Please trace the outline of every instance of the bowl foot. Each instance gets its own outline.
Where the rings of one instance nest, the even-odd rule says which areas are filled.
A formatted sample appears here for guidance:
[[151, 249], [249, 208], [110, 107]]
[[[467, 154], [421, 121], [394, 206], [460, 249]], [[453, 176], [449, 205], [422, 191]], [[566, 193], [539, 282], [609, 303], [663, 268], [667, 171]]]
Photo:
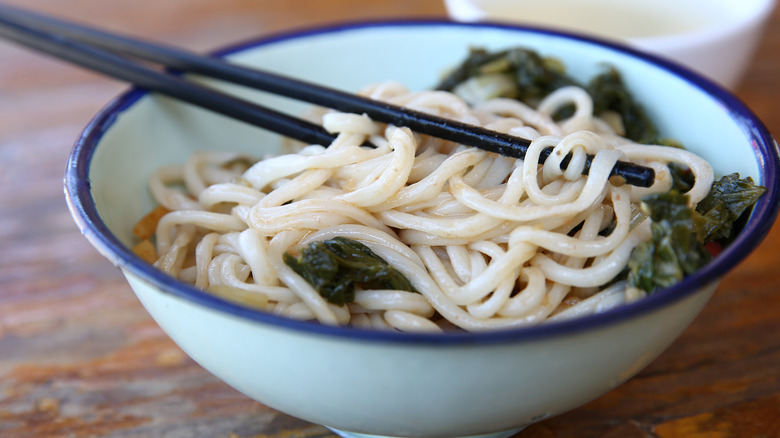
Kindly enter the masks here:
[[[524, 427], [503, 431], [485, 434], [456, 437], [448, 437], [451, 438], [508, 438], [521, 431]], [[329, 427], [327, 428], [343, 438], [401, 438], [399, 437], [392, 437], [377, 435], [348, 432]]]

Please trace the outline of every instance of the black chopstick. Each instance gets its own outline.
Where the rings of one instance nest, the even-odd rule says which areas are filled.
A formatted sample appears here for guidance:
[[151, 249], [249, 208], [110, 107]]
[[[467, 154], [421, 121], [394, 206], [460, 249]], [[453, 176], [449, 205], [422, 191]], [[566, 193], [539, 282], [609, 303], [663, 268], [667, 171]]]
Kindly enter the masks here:
[[[430, 115], [272, 73], [231, 64], [219, 58], [199, 55], [169, 46], [133, 39], [9, 6], [0, 5], [0, 35], [24, 45], [82, 66], [131, 83], [148, 90], [159, 92], [304, 142], [328, 145], [335, 138], [319, 126], [295, 118], [189, 82], [178, 76], [165, 74], [131, 61], [127, 56], [158, 63], [171, 69], [198, 74], [242, 85], [345, 112], [364, 113], [376, 121], [410, 128], [414, 131], [512, 157], [523, 158], [530, 142], [525, 139]], [[621, 160], [612, 170], [612, 175], [620, 177], [629, 184], [648, 188], [654, 182], [654, 170]], [[540, 159], [545, 160], [553, 149], [547, 148]], [[589, 157], [583, 173], [587, 174], [592, 157]]]
[[133, 84], [144, 89], [161, 93], [248, 123], [307, 143], [328, 145], [336, 138], [319, 126], [308, 122], [196, 84], [186, 80], [179, 76], [163, 73], [107, 51], [40, 31], [8, 20], [3, 14], [4, 6], [0, 6], [0, 36], [45, 53], [83, 67]]

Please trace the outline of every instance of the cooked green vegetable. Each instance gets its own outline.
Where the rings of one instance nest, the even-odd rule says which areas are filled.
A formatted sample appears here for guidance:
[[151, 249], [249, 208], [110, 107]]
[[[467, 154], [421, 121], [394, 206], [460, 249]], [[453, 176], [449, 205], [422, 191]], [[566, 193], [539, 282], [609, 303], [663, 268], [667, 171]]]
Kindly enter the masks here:
[[643, 199], [642, 208], [651, 219], [652, 239], [635, 247], [628, 264], [629, 271], [628, 278], [629, 285], [650, 292], [673, 285], [678, 282], [685, 276], [694, 272], [710, 260], [710, 255], [704, 246], [691, 231], [693, 227], [693, 214], [687, 203], [687, 196], [674, 190], [663, 194], [648, 195]]
[[668, 166], [672, 179], [672, 188], [681, 193], [685, 193], [693, 187], [695, 180], [693, 173], [687, 166], [676, 163], [669, 163]]
[[[741, 179], [736, 172], [714, 182], [709, 195], [699, 202], [695, 210], [687, 207], [687, 197], [675, 188], [666, 194], [650, 195], [643, 199], [642, 207], [652, 220], [652, 239], [636, 247], [629, 262], [628, 284], [650, 292], [672, 285], [693, 272], [711, 259], [705, 245], [714, 242], [724, 244], [735, 235], [735, 224], [745, 212], [749, 210], [761, 195], [765, 192], [765, 188], [754, 184], [752, 178]], [[691, 177], [686, 168], [672, 167], [673, 173], [679, 173], [675, 178], [675, 187], [686, 186], [690, 189]]]
[[638, 143], [648, 144], [657, 142], [658, 131], [647, 115], [643, 107], [636, 102], [625, 86], [619, 72], [613, 68], [609, 68], [607, 71], [593, 78], [588, 85], [586, 89], [593, 99], [595, 115], [610, 111], [620, 114], [625, 131], [624, 136]]
[[[658, 142], [656, 128], [647, 115], [643, 107], [636, 102], [624, 84], [619, 72], [612, 68], [593, 78], [586, 87], [567, 75], [563, 64], [555, 58], [540, 56], [536, 51], [520, 48], [491, 52], [481, 49], [472, 49], [468, 57], [439, 83], [437, 89], [454, 92], [469, 102], [473, 103], [496, 97], [505, 97], [518, 99], [532, 106], [536, 106], [540, 100], [560, 87], [574, 85], [584, 88], [593, 98], [595, 115], [610, 111], [620, 114], [625, 131], [624, 136], [639, 143], [651, 143]], [[558, 120], [570, 116], [574, 109], [570, 106], [560, 109], [553, 117]]]
[[699, 240], [704, 243], [715, 241], [727, 240], [732, 237], [734, 224], [757, 200], [766, 191], [764, 187], [755, 185], [751, 177], [741, 179], [738, 174], [734, 173], [723, 177], [713, 183], [710, 193], [697, 206], [693, 214], [694, 230]]
[[304, 249], [297, 258], [288, 253], [284, 253], [284, 262], [308, 282], [325, 298], [333, 304], [342, 305], [353, 301], [355, 296], [355, 286], [399, 290], [414, 291], [413, 286], [405, 277], [367, 247], [361, 243], [351, 239], [340, 237], [336, 237], [332, 239], [314, 242]]
[[[497, 52], [489, 52], [483, 49], [471, 49], [468, 57], [456, 68], [445, 77], [436, 88], [447, 91], [453, 91], [464, 83], [472, 79], [478, 79], [477, 83], [471, 82], [471, 87], [481, 84], [487, 91], [496, 88], [503, 90], [502, 95], [493, 95], [489, 91], [485, 97], [511, 97], [533, 105], [556, 89], [568, 85], [575, 85], [574, 81], [566, 75], [564, 66], [557, 59], [549, 57], [543, 57], [534, 51], [521, 48], [516, 48]], [[498, 87], [492, 82], [499, 81], [510, 78], [510, 83], [515, 84], [511, 88], [503, 86]]]

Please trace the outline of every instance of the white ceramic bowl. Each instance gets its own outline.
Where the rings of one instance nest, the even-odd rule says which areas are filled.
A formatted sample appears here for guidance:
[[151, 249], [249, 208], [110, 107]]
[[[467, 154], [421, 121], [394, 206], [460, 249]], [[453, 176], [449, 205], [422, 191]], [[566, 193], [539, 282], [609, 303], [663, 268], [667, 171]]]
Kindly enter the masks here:
[[[653, 360], [688, 326], [714, 291], [719, 278], [741, 261], [763, 238], [776, 217], [778, 193], [778, 147], [760, 121], [732, 95], [712, 83], [675, 66], [625, 48], [556, 33], [503, 26], [431, 22], [352, 24], [271, 37], [225, 51], [232, 60], [352, 91], [373, 82], [394, 78], [417, 90], [432, 86], [442, 71], [462, 59], [470, 45], [496, 49], [522, 45], [562, 59], [579, 79], [590, 78], [607, 62], [616, 66], [664, 133], [679, 140], [710, 160], [719, 174], [737, 171], [765, 185], [768, 190], [737, 240], [716, 260], [675, 286], [630, 305], [593, 316], [543, 326], [486, 333], [406, 334], [330, 327], [278, 317], [228, 302], [171, 279], [140, 260], [128, 249], [133, 224], [154, 205], [145, 185], [150, 173], [164, 164], [179, 163], [196, 150], [228, 149], [260, 154], [257, 145], [280, 142], [274, 135], [175, 101], [134, 90], [114, 100], [94, 118], [78, 141], [69, 161], [66, 178], [67, 198], [75, 220], [86, 238], [124, 273], [143, 305], [177, 344], [202, 366], [251, 398], [293, 416], [355, 434], [421, 437], [508, 435], [530, 423], [570, 410], [595, 398], [625, 381]], [[306, 106], [234, 87], [235, 92], [294, 113]]]
[[751, 60], [762, 35], [768, 18], [775, 6], [776, 0], [521, 0], [444, 0], [450, 17], [464, 22], [485, 21], [514, 22], [527, 25], [538, 25], [590, 34], [625, 42], [643, 50], [663, 56], [687, 66], [732, 89], [738, 84]]

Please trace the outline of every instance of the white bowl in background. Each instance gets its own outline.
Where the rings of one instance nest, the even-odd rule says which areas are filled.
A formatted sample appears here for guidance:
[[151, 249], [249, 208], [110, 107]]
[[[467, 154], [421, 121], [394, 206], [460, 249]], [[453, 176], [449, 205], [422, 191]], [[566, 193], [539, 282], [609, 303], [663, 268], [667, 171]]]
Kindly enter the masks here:
[[[678, 66], [625, 47], [560, 33], [511, 26], [419, 21], [414, 22], [358, 23], [268, 37], [224, 52], [231, 60], [350, 91], [378, 81], [397, 80], [416, 90], [431, 87], [443, 71], [459, 62], [473, 45], [495, 50], [522, 45], [561, 59], [574, 77], [582, 81], [601, 71], [605, 62], [615, 66], [666, 137], [674, 137], [711, 162], [718, 175], [737, 171], [768, 187], [739, 237], [716, 259], [677, 285], [630, 304], [592, 316], [533, 327], [479, 333], [409, 334], [327, 326], [284, 318], [229, 302], [171, 278], [139, 259], [130, 249], [133, 225], [154, 206], [146, 185], [148, 176], [163, 165], [182, 162], [197, 150], [229, 150], [260, 155], [282, 144], [278, 136], [167, 98], [134, 89], [113, 101], [94, 118], [76, 144], [68, 164], [65, 182], [68, 204], [82, 233], [105, 257], [122, 270], [141, 302], [166, 333], [199, 364], [244, 394], [279, 411], [356, 436], [361, 434], [414, 437], [509, 436], [526, 425], [580, 406], [619, 385], [651, 362], [689, 325], [712, 294], [720, 278], [747, 256], [765, 236], [775, 219], [780, 188], [778, 147], [757, 117], [726, 90]], [[305, 105], [232, 86], [231, 91], [280, 109], [298, 113]]]
[[513, 22], [526, 25], [542, 26], [582, 33], [624, 42], [683, 64], [729, 88], [736, 88], [752, 58], [777, 0], [443, 0], [450, 16], [454, 20], [468, 22], [482, 21]]

